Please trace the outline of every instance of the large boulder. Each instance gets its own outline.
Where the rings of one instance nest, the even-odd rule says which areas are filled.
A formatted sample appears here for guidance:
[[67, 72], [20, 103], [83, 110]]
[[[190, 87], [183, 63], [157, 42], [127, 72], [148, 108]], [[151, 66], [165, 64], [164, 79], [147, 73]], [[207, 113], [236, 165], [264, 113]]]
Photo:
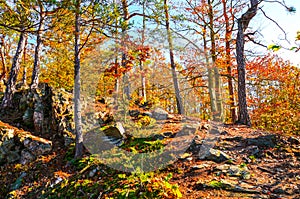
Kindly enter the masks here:
[[153, 118], [157, 120], [165, 120], [167, 119], [169, 114], [168, 113], [168, 112], [161, 108], [155, 108], [152, 112], [152, 118]]

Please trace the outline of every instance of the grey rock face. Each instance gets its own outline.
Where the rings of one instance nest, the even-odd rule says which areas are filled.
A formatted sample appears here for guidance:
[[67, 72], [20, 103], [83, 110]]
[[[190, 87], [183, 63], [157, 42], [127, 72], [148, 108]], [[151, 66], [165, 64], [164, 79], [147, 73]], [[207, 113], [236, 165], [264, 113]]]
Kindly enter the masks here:
[[153, 118], [157, 120], [166, 120], [168, 117], [168, 112], [161, 108], [155, 108], [152, 112], [152, 118]]
[[209, 160], [219, 163], [232, 159], [230, 156], [223, 152], [212, 148], [208, 150], [205, 154], [198, 158], [201, 159]]

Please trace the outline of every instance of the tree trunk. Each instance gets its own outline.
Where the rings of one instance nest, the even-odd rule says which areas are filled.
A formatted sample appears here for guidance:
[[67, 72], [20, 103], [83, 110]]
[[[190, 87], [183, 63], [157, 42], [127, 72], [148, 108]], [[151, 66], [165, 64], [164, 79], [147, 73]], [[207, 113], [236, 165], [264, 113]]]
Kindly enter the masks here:
[[237, 119], [237, 115], [235, 106], [235, 102], [233, 84], [232, 78], [231, 61], [231, 55], [230, 40], [232, 35], [232, 31], [231, 31], [229, 22], [229, 18], [227, 14], [227, 10], [226, 1], [224, 0], [222, 0], [223, 6], [223, 12], [225, 23], [225, 50], [226, 52], [225, 53], [227, 73], [228, 77], [227, 78], [229, 95], [230, 103], [230, 111], [231, 119], [232, 123], [235, 123]]
[[178, 114], [184, 114], [184, 109], [180, 92], [177, 75], [176, 72], [176, 67], [174, 59], [173, 46], [172, 36], [171, 33], [169, 21], [169, 16], [168, 5], [167, 0], [164, 0], [164, 6], [165, 18], [167, 33], [168, 42], [169, 46], [169, 54], [170, 58], [172, 75], [174, 87], [176, 100]]
[[75, 52], [74, 63], [74, 72], [75, 70], [74, 77], [74, 113], [75, 127], [76, 141], [75, 158], [79, 158], [82, 157], [83, 153], [83, 139], [82, 130], [81, 111], [80, 90], [80, 8], [81, 0], [77, 0], [76, 2], [75, 19], [75, 41], [74, 48]]
[[44, 26], [44, 15], [45, 15], [43, 11], [42, 6], [40, 12], [40, 20], [38, 29], [36, 33], [37, 34], [35, 50], [34, 59], [34, 65], [32, 74], [32, 78], [31, 85], [30, 84], [31, 89], [34, 89], [38, 87], [39, 82], [40, 64], [41, 45], [42, 43], [41, 32]]
[[16, 52], [14, 56], [10, 73], [6, 86], [6, 91], [5, 89], [4, 97], [2, 101], [1, 106], [2, 108], [11, 107], [12, 105], [12, 101], [13, 95], [15, 91], [15, 89], [18, 73], [19, 75], [20, 65], [20, 58], [24, 49], [25, 45], [26, 32], [21, 30], [19, 40]]
[[[146, 88], [146, 79], [144, 71], [144, 62], [140, 60], [139, 66], [140, 64], [141, 77], [141, 81], [142, 93], [143, 101], [145, 102], [147, 101]], [[143, 20], [142, 37], [142, 47], [144, 47], [145, 37], [146, 21], [145, 12], [145, 8], [146, 0], [144, 0], [143, 3]]]
[[0, 46], [1, 44], [0, 51], [0, 55], [2, 66], [2, 73], [0, 75], [0, 82], [3, 78], [4, 82], [6, 79], [7, 67], [5, 57], [5, 45], [4, 36], [1, 36], [0, 40], [1, 39], [0, 43], [1, 41]]
[[26, 61], [26, 57], [27, 51], [26, 53], [27, 47], [26, 49], [28, 42], [28, 37], [26, 37], [25, 42], [23, 53], [23, 72], [22, 83], [25, 87], [27, 84], [27, 70]]
[[239, 110], [239, 114], [238, 123], [244, 124], [250, 126], [251, 126], [251, 123], [247, 108], [246, 89], [245, 67], [244, 50], [244, 44], [245, 42], [244, 37], [244, 33], [248, 26], [252, 18], [256, 15], [257, 11], [258, 4], [258, 0], [250, 0], [251, 4], [251, 7], [243, 14], [241, 18], [238, 19], [238, 31], [236, 41], [236, 48], [238, 75], [238, 90]]
[[[128, 20], [129, 14], [127, 0], [122, 0], [123, 16], [124, 24], [122, 24], [122, 41], [121, 41], [123, 49], [126, 51], [127, 47], [126, 46], [125, 38], [126, 40], [126, 35], [128, 27]], [[125, 98], [130, 99], [130, 85], [128, 72], [125, 72], [123, 78], [123, 83], [124, 87], [123, 88], [123, 94], [127, 97]], [[124, 52], [122, 54], [122, 59], [121, 64], [123, 68], [126, 68], [127, 66], [127, 59], [126, 52]]]
[[215, 92], [211, 95], [215, 95], [215, 99], [211, 98], [216, 101], [216, 110], [212, 111], [213, 119], [213, 120], [218, 121], [222, 121], [222, 117], [223, 110], [222, 101], [221, 96], [222, 98], [221, 91], [221, 81], [220, 77], [219, 70], [216, 66], [216, 57], [217, 59], [216, 52], [216, 44], [215, 40], [214, 23], [214, 16], [212, 4], [210, 0], [208, 0], [209, 12], [209, 26], [210, 32], [211, 46], [211, 50], [212, 68], [210, 72], [209, 70], [209, 78], [213, 78], [208, 81], [214, 81], [214, 87], [210, 88], [211, 92]]
[[244, 50], [244, 35], [243, 31], [242, 18], [238, 19], [238, 31], [236, 45], [236, 49], [238, 69], [238, 90], [239, 110], [239, 114], [238, 123], [239, 123], [251, 126], [250, 119], [247, 108], [246, 92], [245, 69]]

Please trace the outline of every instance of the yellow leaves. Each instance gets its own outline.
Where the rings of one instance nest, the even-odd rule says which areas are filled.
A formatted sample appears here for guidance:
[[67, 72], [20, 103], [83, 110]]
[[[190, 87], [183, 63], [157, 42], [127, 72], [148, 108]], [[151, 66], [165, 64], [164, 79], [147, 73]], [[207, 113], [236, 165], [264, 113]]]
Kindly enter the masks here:
[[297, 31], [296, 40], [296, 41], [300, 40], [300, 31]]
[[266, 48], [269, 50], [271, 50], [275, 52], [279, 50], [279, 49], [282, 47], [275, 44], [271, 44]]

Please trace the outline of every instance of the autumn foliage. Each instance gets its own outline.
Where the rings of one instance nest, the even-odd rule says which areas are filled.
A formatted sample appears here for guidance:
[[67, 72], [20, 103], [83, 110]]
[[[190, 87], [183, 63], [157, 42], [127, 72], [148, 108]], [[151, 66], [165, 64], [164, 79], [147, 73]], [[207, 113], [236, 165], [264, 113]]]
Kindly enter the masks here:
[[281, 59], [274, 55], [268, 55], [264, 57], [257, 58], [248, 65], [249, 91], [249, 97], [248, 101], [251, 109], [253, 123], [256, 127], [266, 129], [266, 130], [281, 131], [287, 133], [300, 134], [300, 69]]

